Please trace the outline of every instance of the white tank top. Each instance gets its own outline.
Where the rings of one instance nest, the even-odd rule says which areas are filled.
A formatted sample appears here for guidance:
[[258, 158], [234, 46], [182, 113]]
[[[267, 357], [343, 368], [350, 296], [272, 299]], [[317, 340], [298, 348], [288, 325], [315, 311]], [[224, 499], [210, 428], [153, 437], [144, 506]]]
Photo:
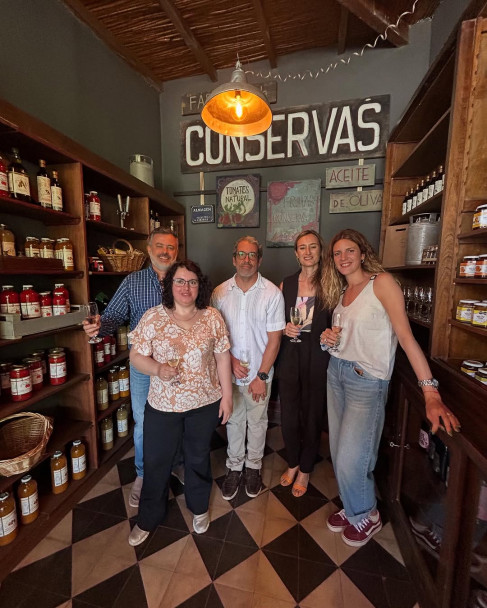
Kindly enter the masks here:
[[339, 348], [337, 352], [330, 351], [331, 355], [341, 359], [357, 362], [364, 370], [376, 377], [385, 380], [389, 380], [392, 374], [397, 344], [397, 339], [386, 311], [374, 292], [374, 282], [373, 277], [353, 302], [347, 306], [342, 305], [343, 293], [335, 310], [342, 315], [342, 329]]

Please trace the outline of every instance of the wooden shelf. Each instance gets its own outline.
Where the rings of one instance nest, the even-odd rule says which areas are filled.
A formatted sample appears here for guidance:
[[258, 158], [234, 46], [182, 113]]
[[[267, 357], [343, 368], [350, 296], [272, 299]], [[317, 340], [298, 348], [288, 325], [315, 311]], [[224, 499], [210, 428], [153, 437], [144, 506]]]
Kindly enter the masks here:
[[[132, 397], [128, 396], [128, 397], [119, 398], [117, 401], [111, 402], [106, 410], [97, 410], [96, 422], [99, 422], [110, 415], [115, 411], [122, 405], [126, 405], [130, 403]], [[115, 433], [115, 428], [114, 431]]]
[[130, 351], [128, 349], [124, 351], [121, 351], [109, 362], [100, 367], [94, 367], [94, 374], [95, 376], [106, 372], [112, 367], [124, 361], [128, 361]]
[[440, 212], [442, 202], [443, 192], [441, 192], [436, 194], [432, 197], [426, 201], [405, 214], [397, 218], [390, 222], [390, 225], [399, 225], [409, 223], [409, 218], [414, 215], [425, 213]]
[[461, 284], [482, 285], [487, 285], [487, 279], [483, 279], [479, 278], [478, 279], [472, 278], [457, 278], [454, 280], [455, 284]]
[[86, 220], [86, 225], [89, 229], [106, 233], [121, 237], [127, 239], [145, 239], [148, 237], [148, 233], [143, 232], [139, 232], [125, 228], [120, 227], [106, 222], [100, 221]]
[[469, 381], [473, 384], [471, 385], [476, 387], [486, 391], [487, 395], [487, 385], [486, 385], [472, 377], [462, 372], [460, 368], [463, 360], [461, 359], [448, 359], [446, 360], [439, 360], [442, 364], [453, 370], [457, 373], [461, 374], [462, 378], [465, 378], [467, 382]]
[[467, 332], [483, 336], [487, 338], [487, 329], [480, 328], [467, 323], [461, 322], [454, 319], [450, 319], [449, 322], [451, 326], [460, 328]]
[[90, 278], [93, 277], [97, 277], [116, 276], [123, 277], [129, 275], [133, 271], [123, 271], [119, 272], [111, 271], [106, 271], [100, 272], [90, 271], [89, 274]]
[[35, 404], [45, 399], [61, 392], [81, 382], [87, 381], [91, 378], [90, 374], [79, 373], [69, 376], [65, 384], [55, 385], [45, 385], [42, 389], [35, 391], [33, 397], [27, 400], [18, 402], [8, 401], [10, 402], [0, 403], [0, 414], [5, 417], [18, 412], [27, 411]]
[[25, 217], [42, 221], [46, 225], [78, 225], [82, 219], [65, 212], [55, 211], [40, 206], [33, 203], [29, 203], [8, 197], [0, 197], [0, 212], [12, 215], [21, 215]]
[[385, 270], [389, 272], [405, 271], [426, 270], [430, 270], [434, 271], [436, 267], [436, 264], [422, 264], [418, 265], [413, 265], [393, 267], [386, 267]]
[[26, 335], [20, 338], [8, 339], [0, 339], [0, 348], [18, 343], [22, 341], [32, 340], [45, 337], [51, 335], [57, 334], [75, 329], [81, 330], [78, 324], [67, 326], [33, 334]]
[[487, 244], [487, 227], [482, 229], [478, 229], [465, 233], [459, 235], [458, 238], [459, 241], [485, 241]]

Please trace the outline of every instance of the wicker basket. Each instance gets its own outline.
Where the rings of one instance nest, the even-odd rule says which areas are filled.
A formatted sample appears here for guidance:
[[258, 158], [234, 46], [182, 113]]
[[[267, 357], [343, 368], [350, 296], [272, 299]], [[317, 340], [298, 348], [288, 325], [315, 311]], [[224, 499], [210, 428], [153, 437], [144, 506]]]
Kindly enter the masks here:
[[115, 249], [116, 244], [122, 242], [128, 246], [127, 252], [123, 254], [108, 254], [102, 253], [99, 249], [98, 253], [104, 264], [105, 270], [116, 272], [130, 272], [140, 270], [145, 262], [147, 256], [142, 252], [138, 250], [135, 250], [130, 242], [124, 239], [119, 239], [113, 242], [112, 248]]
[[40, 458], [53, 430], [52, 419], [37, 413], [27, 412], [22, 412], [7, 417], [0, 420], [0, 474], [7, 477], [28, 471]]

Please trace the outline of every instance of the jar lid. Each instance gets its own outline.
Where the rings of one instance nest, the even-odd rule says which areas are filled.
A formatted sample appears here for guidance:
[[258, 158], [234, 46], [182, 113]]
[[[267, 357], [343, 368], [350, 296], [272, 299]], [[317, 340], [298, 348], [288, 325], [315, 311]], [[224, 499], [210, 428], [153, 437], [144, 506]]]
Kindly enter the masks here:
[[22, 358], [23, 363], [27, 364], [27, 365], [33, 362], [40, 361], [40, 358], [38, 357], [27, 357], [23, 359]]
[[476, 309], [480, 307], [484, 308], [487, 307], [487, 302], [477, 302], [475, 305], [475, 307]]
[[67, 242], [69, 239], [66, 237], [61, 237], [63, 238], [58, 238], [57, 241], [58, 243]]
[[470, 255], [468, 256], [464, 256], [463, 260], [476, 260], [479, 256], [474, 255]]
[[1, 363], [0, 364], [0, 370], [7, 370], [11, 368], [12, 364], [11, 362], [3, 362]]
[[40, 292], [39, 295], [42, 296], [46, 296], [51, 294], [51, 292], [50, 291], [46, 291], [44, 292]]
[[23, 285], [23, 290], [25, 290], [32, 289], [33, 287], [33, 285]]
[[26, 483], [32, 480], [32, 476], [30, 474], [23, 476], [20, 481], [22, 482], [20, 483]]
[[27, 236], [26, 239], [26, 241], [32, 240], [36, 240], [37, 242], [38, 238], [34, 236]]
[[13, 285], [3, 285], [2, 288], [2, 290], [13, 289]]
[[480, 254], [478, 257], [481, 259], [485, 259], [487, 258], [487, 254]]
[[11, 371], [20, 370], [27, 370], [27, 366], [22, 364], [14, 364], [16, 365], [12, 365], [10, 368]]
[[49, 353], [52, 354], [60, 354], [64, 353], [64, 348], [62, 347], [54, 347], [50, 349], [49, 348]]
[[56, 459], [62, 456], [62, 454], [63, 454], [61, 450], [56, 450], [51, 458], [52, 459]]
[[45, 351], [43, 350], [38, 350], [31, 353], [31, 356], [36, 357], [42, 358], [45, 354]]
[[55, 283], [55, 288], [62, 287], [64, 287], [64, 284], [62, 283]]
[[92, 194], [97, 195], [97, 191], [90, 191], [90, 196]]
[[74, 440], [72, 445], [74, 446], [78, 446], [81, 445], [81, 440], [79, 439], [75, 439], [77, 440]]
[[4, 492], [0, 494], [0, 501], [4, 501], [9, 497], [9, 493], [8, 492]]
[[460, 299], [459, 304], [465, 303], [463, 304], [474, 304], [480, 302], [479, 300], [473, 300], [463, 299], [465, 300], [461, 300]]
[[483, 204], [478, 206], [477, 205], [476, 211], [482, 210], [483, 209], [487, 209], [487, 204]]
[[485, 367], [482, 368], [477, 370], [477, 374], [478, 373], [486, 374], [487, 376], [487, 368]]
[[125, 366], [120, 366], [119, 371], [122, 371], [127, 369], [127, 367]]
[[481, 368], [483, 367], [483, 363], [479, 361], [473, 360], [464, 360], [462, 363], [462, 365], [467, 365], [471, 367]]
[[47, 237], [42, 237], [41, 240], [43, 242], [50, 242], [48, 243], [52, 242], [52, 239], [51, 239]]

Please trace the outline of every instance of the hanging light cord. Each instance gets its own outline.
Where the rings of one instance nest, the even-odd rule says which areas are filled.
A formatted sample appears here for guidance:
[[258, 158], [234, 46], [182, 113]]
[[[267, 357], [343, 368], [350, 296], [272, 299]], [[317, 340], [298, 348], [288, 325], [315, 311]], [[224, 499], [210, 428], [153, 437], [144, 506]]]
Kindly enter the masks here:
[[397, 28], [402, 19], [408, 15], [414, 15], [419, 0], [414, 0], [411, 10], [405, 11], [399, 15], [395, 23], [387, 26], [383, 34], [379, 34], [373, 43], [366, 43], [359, 52], [354, 52], [345, 59], [339, 59], [337, 62], [329, 64], [326, 68], [322, 67], [315, 72], [307, 69], [304, 73], [288, 74], [284, 77], [279, 74], [272, 74], [272, 71], [264, 72], [260, 71], [246, 70], [245, 73], [261, 78], [272, 78], [284, 82], [288, 80], [303, 80], [307, 77], [314, 79], [335, 69], [341, 64], [348, 65], [354, 57], [362, 57], [366, 50], [375, 48], [380, 39], [387, 40], [389, 30]]

